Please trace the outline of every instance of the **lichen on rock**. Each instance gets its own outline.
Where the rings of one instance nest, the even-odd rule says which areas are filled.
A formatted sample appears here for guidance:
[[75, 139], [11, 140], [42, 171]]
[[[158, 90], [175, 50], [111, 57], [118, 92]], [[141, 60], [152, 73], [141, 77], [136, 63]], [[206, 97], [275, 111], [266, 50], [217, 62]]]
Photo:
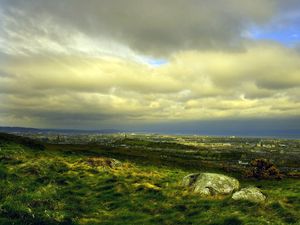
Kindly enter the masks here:
[[246, 187], [248, 188], [244, 188], [239, 191], [234, 193], [232, 197], [235, 200], [244, 200], [256, 203], [262, 203], [266, 201], [266, 196], [262, 194], [260, 189], [256, 187]]
[[184, 177], [182, 182], [183, 186], [190, 188], [193, 192], [198, 193], [201, 195], [206, 196], [227, 195], [239, 189], [239, 181], [236, 179], [222, 174], [212, 173], [193, 173], [195, 174], [191, 174]]

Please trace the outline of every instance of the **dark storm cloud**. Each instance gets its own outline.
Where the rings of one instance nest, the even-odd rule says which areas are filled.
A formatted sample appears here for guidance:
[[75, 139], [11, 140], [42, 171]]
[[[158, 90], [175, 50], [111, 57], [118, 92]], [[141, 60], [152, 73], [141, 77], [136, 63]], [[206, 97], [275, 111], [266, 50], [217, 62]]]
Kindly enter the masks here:
[[[112, 38], [128, 45], [132, 48], [147, 53], [158, 54], [192, 48], [203, 49], [239, 49], [241, 46], [241, 35], [248, 25], [252, 23], [262, 23], [268, 20], [277, 9], [277, 1], [262, 0], [248, 1], [226, 0], [189, 0], [185, 1], [181, 0], [166, 0], [162, 1], [156, 0], [152, 1], [146, 0], [99, 0], [82, 1], [80, 0], [53, 0], [49, 1], [43, 0], [29, 0], [25, 1], [19, 0], [5, 0], [1, 4], [6, 12], [14, 16], [19, 18], [17, 26], [21, 26], [25, 29], [37, 32], [44, 32], [35, 28], [35, 23], [38, 24], [41, 17], [50, 19], [59, 24], [63, 25], [65, 29], [74, 28], [90, 36]], [[52, 37], [58, 39], [67, 37]]]

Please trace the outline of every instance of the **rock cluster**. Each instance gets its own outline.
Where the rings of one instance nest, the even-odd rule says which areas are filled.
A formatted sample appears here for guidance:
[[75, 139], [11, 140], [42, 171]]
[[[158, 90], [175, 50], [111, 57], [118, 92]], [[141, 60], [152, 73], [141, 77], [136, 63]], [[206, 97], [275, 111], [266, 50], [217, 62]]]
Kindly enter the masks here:
[[232, 199], [237, 200], [244, 200], [259, 203], [265, 202], [266, 198], [257, 187], [252, 187], [244, 188], [239, 191], [240, 185], [238, 180], [234, 178], [222, 174], [212, 173], [194, 173], [188, 175], [184, 177], [182, 181], [182, 185], [188, 188], [195, 193], [199, 193], [202, 196], [224, 196], [229, 195], [233, 193]]

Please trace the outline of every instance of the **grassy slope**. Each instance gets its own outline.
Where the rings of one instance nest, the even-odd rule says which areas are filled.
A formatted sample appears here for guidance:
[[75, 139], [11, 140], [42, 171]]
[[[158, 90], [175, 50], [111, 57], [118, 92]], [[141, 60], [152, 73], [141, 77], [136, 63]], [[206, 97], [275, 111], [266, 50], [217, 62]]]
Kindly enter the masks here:
[[285, 179], [281, 181], [268, 181], [260, 182], [241, 180], [242, 186], [259, 185], [269, 200], [267, 204], [258, 206], [247, 202], [236, 202], [229, 198], [221, 199], [203, 199], [196, 195], [190, 193], [179, 185], [182, 177], [191, 172], [180, 169], [136, 164], [127, 162], [113, 169], [107, 166], [96, 166], [89, 164], [90, 156], [77, 152], [40, 151], [31, 149], [15, 143], [2, 143], [0, 154], [0, 224], [123, 224], [210, 224], [285, 224], [292, 223], [296, 224], [299, 219], [300, 205], [300, 180]]

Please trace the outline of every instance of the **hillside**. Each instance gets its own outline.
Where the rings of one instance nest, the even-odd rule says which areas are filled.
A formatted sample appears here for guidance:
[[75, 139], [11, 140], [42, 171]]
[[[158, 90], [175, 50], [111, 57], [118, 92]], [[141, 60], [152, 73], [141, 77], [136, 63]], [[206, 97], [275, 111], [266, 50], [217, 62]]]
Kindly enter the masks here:
[[181, 186], [182, 178], [189, 173], [199, 171], [195, 168], [190, 169], [153, 165], [149, 162], [145, 163], [135, 163], [126, 159], [120, 161], [106, 157], [95, 151], [67, 149], [58, 150], [54, 148], [44, 147], [41, 143], [31, 142], [27, 139], [19, 138], [12, 136], [0, 135], [0, 224], [14, 224], [18, 225], [31, 224], [41, 225], [84, 224], [88, 225], [102, 224], [127, 225], [142, 224], [208, 224], [213, 225], [256, 224], [296, 224], [300, 219], [300, 179], [271, 180], [265, 181], [247, 180], [236, 174], [225, 174], [238, 178], [242, 187], [251, 185], [258, 186], [267, 197], [267, 203], [259, 204], [241, 201], [234, 201], [230, 197], [218, 198], [203, 198]]

